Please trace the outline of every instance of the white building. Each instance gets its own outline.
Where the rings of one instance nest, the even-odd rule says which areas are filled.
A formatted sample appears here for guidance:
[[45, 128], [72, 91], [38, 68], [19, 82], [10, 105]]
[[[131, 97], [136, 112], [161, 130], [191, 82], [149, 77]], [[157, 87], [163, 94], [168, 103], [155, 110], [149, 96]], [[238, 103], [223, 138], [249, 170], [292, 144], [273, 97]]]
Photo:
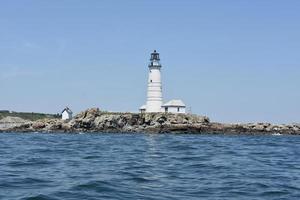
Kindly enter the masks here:
[[141, 113], [145, 113], [146, 111], [146, 105], [144, 105], [139, 108], [139, 109]]
[[68, 120], [72, 119], [72, 115], [73, 113], [70, 108], [66, 107], [61, 113], [62, 117], [62, 120]]
[[147, 100], [146, 105], [144, 105], [139, 108], [140, 112], [162, 112], [181, 113], [185, 113], [186, 111], [186, 107], [184, 103], [180, 100], [172, 100], [167, 103], [163, 105], [162, 89], [161, 72], [161, 67], [162, 67], [160, 63], [159, 53], [157, 53], [155, 49], [151, 54], [150, 63], [148, 66], [149, 70], [148, 82], [147, 95]]
[[186, 113], [186, 106], [183, 102], [182, 100], [172, 100], [168, 102], [163, 105], [162, 107], [165, 112], [174, 113]]

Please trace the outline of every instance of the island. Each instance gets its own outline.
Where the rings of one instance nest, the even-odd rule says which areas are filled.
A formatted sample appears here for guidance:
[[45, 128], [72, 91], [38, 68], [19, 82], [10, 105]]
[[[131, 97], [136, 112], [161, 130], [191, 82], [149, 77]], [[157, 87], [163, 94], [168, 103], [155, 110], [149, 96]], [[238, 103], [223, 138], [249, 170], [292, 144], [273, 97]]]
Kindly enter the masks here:
[[300, 124], [278, 125], [267, 123], [238, 123], [234, 124], [225, 123], [211, 122], [208, 117], [191, 114], [184, 114], [180, 113], [176, 114], [170, 113], [133, 113], [111, 112], [102, 111], [97, 108], [90, 108], [78, 114], [70, 120], [64, 120], [55, 117], [36, 119], [38, 120], [26, 120], [19, 117], [6, 117], [0, 120], [0, 132], [5, 133], [14, 132], [18, 132], [22, 133], [27, 132], [58, 133], [155, 133], [159, 134], [168, 133], [175, 133], [208, 134], [279, 134], [300, 135]]

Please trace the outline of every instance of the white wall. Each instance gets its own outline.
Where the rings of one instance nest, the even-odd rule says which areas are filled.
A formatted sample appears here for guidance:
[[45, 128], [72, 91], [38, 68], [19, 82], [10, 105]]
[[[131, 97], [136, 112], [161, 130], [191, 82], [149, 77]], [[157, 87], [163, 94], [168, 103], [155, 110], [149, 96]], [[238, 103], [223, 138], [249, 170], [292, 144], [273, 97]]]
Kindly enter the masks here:
[[162, 89], [161, 74], [160, 67], [149, 67], [148, 89], [147, 93], [147, 97], [146, 112], [161, 112], [161, 107], [163, 102], [162, 97]]
[[62, 120], [72, 119], [70, 118], [72, 118], [72, 114], [70, 114], [66, 111], [65, 110], [62, 114]]
[[[173, 113], [186, 113], [186, 108], [184, 107], [168, 107], [168, 111], [166, 112]], [[165, 112], [165, 108], [164, 106], [164, 110]], [[179, 108], [179, 112], [178, 110]]]

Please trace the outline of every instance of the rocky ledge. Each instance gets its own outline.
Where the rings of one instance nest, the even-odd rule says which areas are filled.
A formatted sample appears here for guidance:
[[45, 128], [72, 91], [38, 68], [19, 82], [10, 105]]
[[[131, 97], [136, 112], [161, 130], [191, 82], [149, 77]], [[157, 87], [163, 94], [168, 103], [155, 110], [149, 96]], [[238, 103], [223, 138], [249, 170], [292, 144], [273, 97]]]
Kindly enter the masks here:
[[6, 128], [0, 128], [0, 132], [81, 132], [112, 132], [135, 133], [139, 132], [150, 133], [206, 133], [235, 134], [287, 134], [300, 135], [300, 124], [282, 125], [274, 125], [267, 123], [230, 124], [227, 124], [211, 122], [208, 117], [189, 114], [152, 113], [119, 113], [105, 112], [101, 111], [97, 108], [93, 108], [82, 112], [77, 115], [70, 121], [65, 121], [58, 119], [45, 119], [32, 122], [33, 121], [27, 121], [15, 126]]

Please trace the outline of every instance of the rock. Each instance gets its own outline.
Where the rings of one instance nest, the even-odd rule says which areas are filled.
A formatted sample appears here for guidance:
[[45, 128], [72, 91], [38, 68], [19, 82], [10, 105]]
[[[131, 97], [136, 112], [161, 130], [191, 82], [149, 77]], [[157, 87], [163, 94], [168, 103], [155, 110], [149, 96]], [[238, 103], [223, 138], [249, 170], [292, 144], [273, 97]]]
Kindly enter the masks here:
[[61, 129], [65, 132], [72, 131], [72, 129], [70, 125], [71, 124], [65, 123], [64, 122], [61, 126]]
[[300, 128], [296, 126], [295, 126], [292, 128], [294, 132], [299, 132], [300, 130]]
[[15, 127], [20, 126], [28, 122], [28, 121], [23, 119], [19, 117], [13, 117], [10, 116], [6, 117], [0, 120], [0, 129], [7, 129]]
[[46, 124], [44, 122], [38, 121], [36, 123], [35, 121], [32, 125], [32, 128], [35, 129], [42, 129], [46, 127]]
[[210, 122], [209, 117], [187, 114], [157, 113], [123, 113], [103, 112], [96, 108], [92, 108], [78, 114], [71, 121], [65, 121], [58, 119], [45, 119], [32, 122], [22, 122], [22, 124], [5, 130], [6, 131], [28, 132], [29, 131], [56, 132], [128, 132], [133, 133], [137, 132], [160, 133], [210, 133], [233, 134], [261, 134], [278, 132], [284, 134], [300, 134], [300, 128], [299, 124], [283, 125], [274, 125], [266, 123], [229, 124]]
[[264, 131], [265, 127], [263, 124], [258, 124], [254, 126], [253, 130], [258, 131]]

